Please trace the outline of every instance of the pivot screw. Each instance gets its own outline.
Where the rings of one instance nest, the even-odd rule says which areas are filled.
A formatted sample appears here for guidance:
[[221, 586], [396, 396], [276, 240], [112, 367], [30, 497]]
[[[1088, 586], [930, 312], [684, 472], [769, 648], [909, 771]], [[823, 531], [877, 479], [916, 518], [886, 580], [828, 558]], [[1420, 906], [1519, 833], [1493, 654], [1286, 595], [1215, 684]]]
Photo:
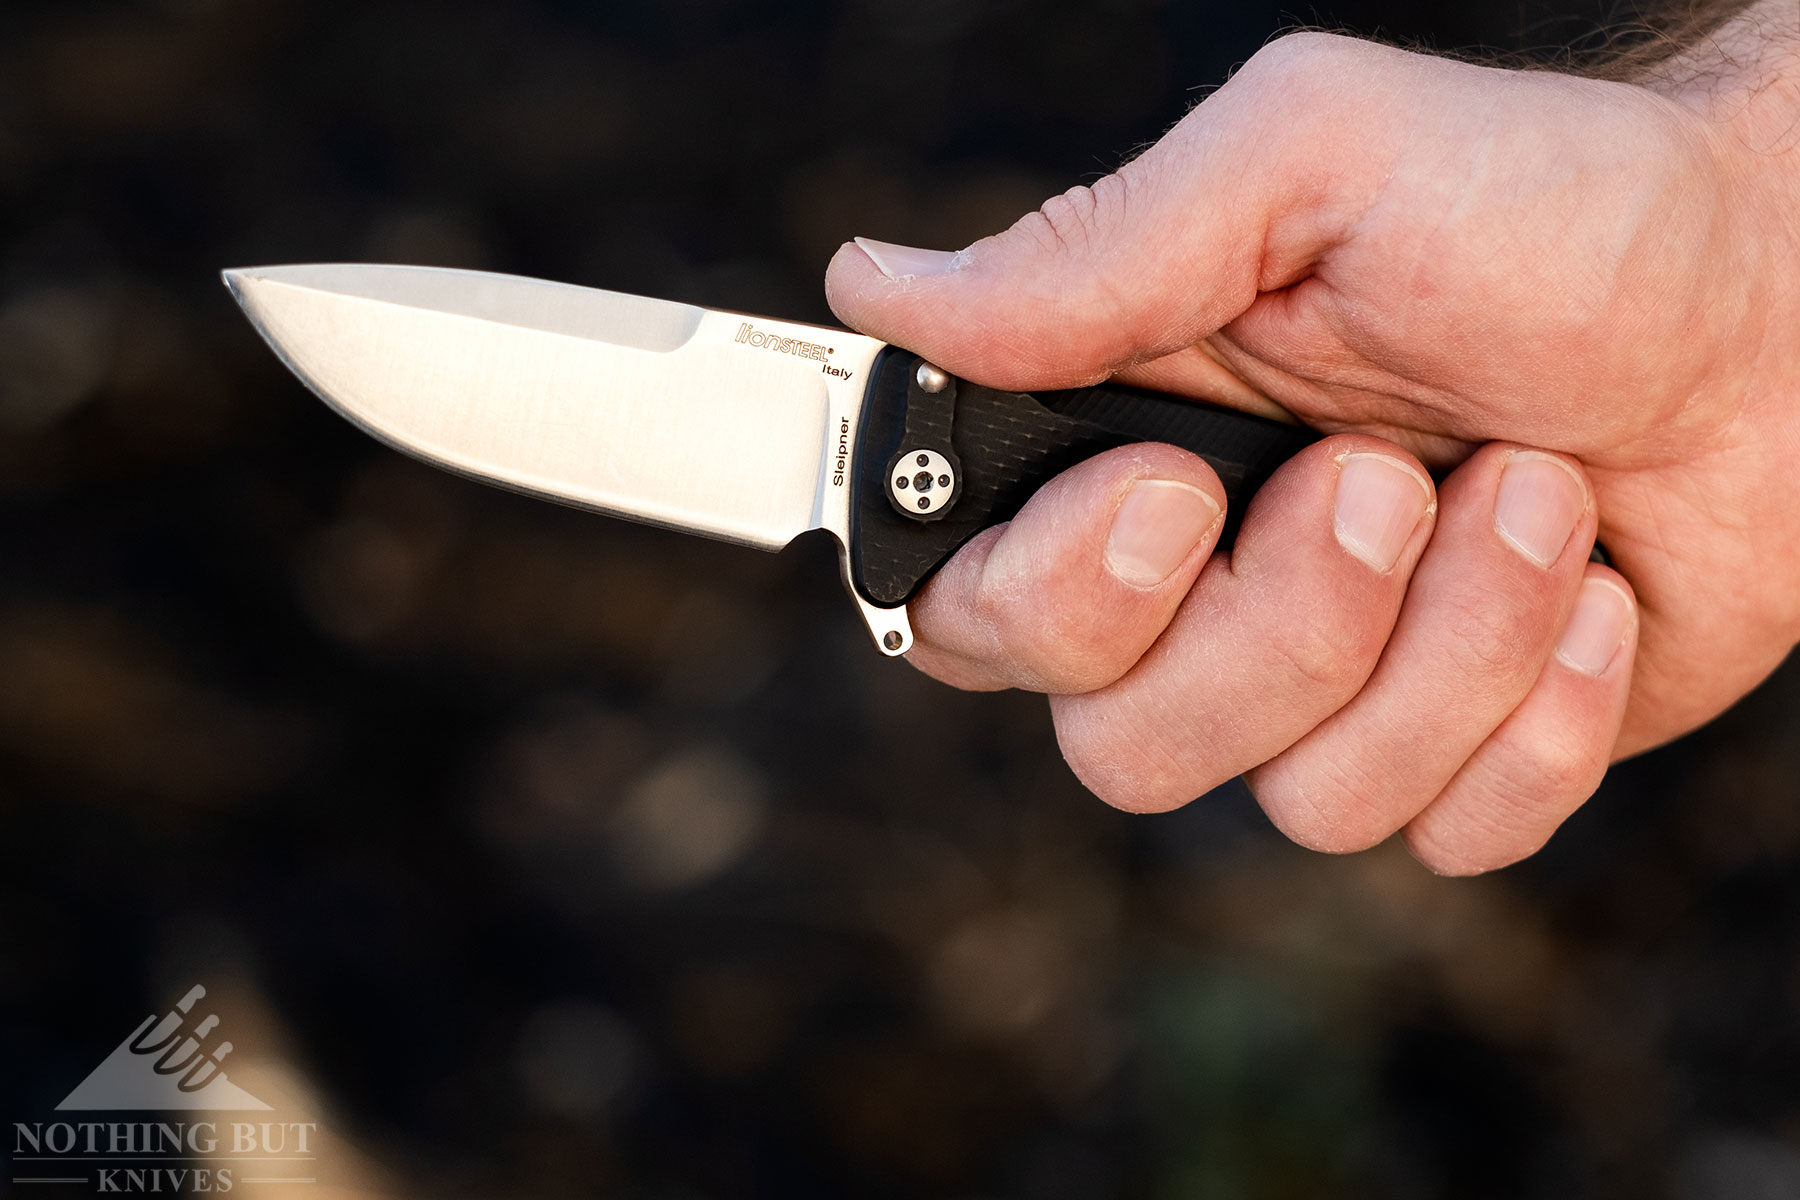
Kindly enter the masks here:
[[954, 470], [947, 459], [937, 451], [910, 449], [898, 456], [904, 467], [896, 470], [890, 481], [890, 493], [896, 503], [913, 515], [929, 515], [945, 507], [954, 497], [956, 478]]

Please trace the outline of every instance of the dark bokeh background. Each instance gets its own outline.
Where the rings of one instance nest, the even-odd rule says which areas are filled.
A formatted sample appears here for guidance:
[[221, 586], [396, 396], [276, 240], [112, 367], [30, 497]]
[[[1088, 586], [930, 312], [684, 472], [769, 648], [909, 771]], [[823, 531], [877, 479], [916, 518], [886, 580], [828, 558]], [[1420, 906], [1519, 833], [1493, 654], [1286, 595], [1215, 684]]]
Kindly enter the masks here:
[[1234, 787], [1163, 818], [1126, 818], [1088, 798], [1063, 769], [1038, 698], [956, 695], [875, 654], [839, 587], [827, 544], [765, 556], [556, 509], [433, 472], [378, 446], [317, 404], [266, 352], [215, 279], [221, 265], [360, 258], [493, 268], [802, 319], [828, 320], [818, 281], [831, 250], [851, 234], [955, 248], [1119, 161], [1295, 17], [1448, 46], [1543, 47], [1593, 32], [1598, 8], [1368, 0], [1300, 13], [1249, 0], [512, 3], [11, 0], [0, 8], [0, 1121], [41, 1117], [133, 1023], [202, 979], [263, 1022], [241, 1053], [277, 1058], [341, 1143], [334, 1195], [733, 1197], [1609, 1197], [1749, 1200], [1800, 1195], [1800, 676], [1790, 669], [1702, 734], [1615, 770], [1600, 795], [1530, 864], [1473, 882], [1432, 879], [1395, 848], [1330, 860], [1288, 846]]

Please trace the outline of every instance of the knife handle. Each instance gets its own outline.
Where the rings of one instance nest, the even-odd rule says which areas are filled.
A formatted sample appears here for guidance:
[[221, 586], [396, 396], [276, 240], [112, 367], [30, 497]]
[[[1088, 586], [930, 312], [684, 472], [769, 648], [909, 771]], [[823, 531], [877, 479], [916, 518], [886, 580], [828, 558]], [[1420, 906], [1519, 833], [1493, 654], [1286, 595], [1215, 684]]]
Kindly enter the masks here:
[[1011, 518], [1042, 485], [1072, 465], [1111, 448], [1142, 442], [1169, 443], [1199, 455], [1217, 472], [1227, 496], [1227, 513], [1218, 548], [1230, 547], [1248, 499], [1281, 464], [1319, 436], [1309, 429], [1198, 402], [1113, 383], [1029, 394], [999, 391], [950, 377], [909, 351], [889, 346], [876, 359], [865, 394], [851, 476], [857, 494], [852, 498], [848, 563], [852, 585], [878, 607], [904, 604], [945, 560], [983, 529]]

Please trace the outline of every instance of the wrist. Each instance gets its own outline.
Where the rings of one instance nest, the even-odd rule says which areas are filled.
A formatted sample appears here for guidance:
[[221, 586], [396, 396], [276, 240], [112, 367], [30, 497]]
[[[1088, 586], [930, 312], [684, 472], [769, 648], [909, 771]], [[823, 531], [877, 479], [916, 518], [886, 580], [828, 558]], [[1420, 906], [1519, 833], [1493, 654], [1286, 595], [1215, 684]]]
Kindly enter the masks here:
[[1747, 373], [1747, 400], [1773, 422], [1780, 443], [1800, 446], [1800, 5], [1794, 0], [1756, 0], [1675, 55], [1641, 71], [1635, 81], [1698, 117], [1708, 134], [1713, 156], [1735, 202], [1742, 265], [1760, 278], [1745, 316], [1762, 316], [1763, 337], [1758, 360]]
[[[1757, 0], [1673, 55], [1637, 70], [1633, 81], [1700, 117], [1716, 133], [1722, 151], [1735, 169], [1753, 177], [1758, 185], [1779, 193], [1784, 201], [1800, 200], [1800, 6], [1793, 0]], [[1790, 203], [1783, 206], [1792, 220], [1800, 215]]]

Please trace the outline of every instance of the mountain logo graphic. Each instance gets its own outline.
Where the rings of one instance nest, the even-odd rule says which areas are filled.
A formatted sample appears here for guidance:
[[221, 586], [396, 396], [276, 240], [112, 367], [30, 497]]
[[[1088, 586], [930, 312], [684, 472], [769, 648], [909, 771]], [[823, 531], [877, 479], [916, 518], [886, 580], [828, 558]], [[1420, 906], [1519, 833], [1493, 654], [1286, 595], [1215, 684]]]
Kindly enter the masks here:
[[267, 1110], [271, 1107], [229, 1081], [220, 1065], [233, 1047], [228, 1041], [207, 1049], [205, 1042], [219, 1023], [216, 1014], [200, 1019], [191, 1011], [206, 989], [196, 984], [171, 1011], [159, 1017], [153, 1012], [80, 1084], [57, 1106], [57, 1110]]

